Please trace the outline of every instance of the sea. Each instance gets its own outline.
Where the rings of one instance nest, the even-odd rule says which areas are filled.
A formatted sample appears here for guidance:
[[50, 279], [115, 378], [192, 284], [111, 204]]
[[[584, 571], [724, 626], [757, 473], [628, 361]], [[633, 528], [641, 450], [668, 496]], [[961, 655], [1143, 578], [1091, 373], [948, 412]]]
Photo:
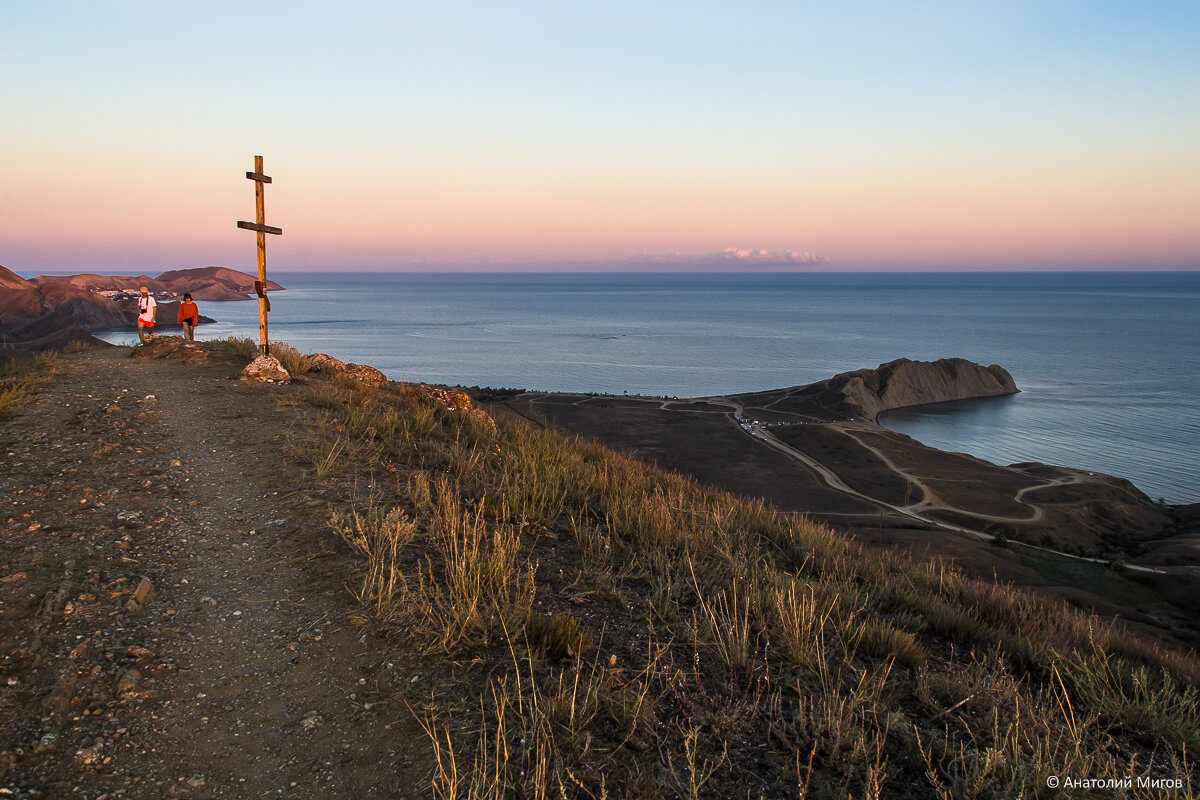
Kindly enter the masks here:
[[[371, 364], [397, 380], [552, 391], [695, 397], [801, 385], [902, 357], [924, 360], [959, 357], [1007, 368], [1022, 391], [1011, 397], [949, 403], [887, 413], [881, 424], [938, 448], [969, 453], [997, 463], [1039, 461], [1126, 477], [1151, 497], [1173, 503], [1200, 502], [1200, 272], [1047, 272], [699, 274], [659, 273], [272, 273], [287, 291], [271, 293], [270, 338], [353, 362]], [[258, 335], [256, 302], [200, 303], [201, 312], [219, 321], [198, 329], [200, 339]], [[108, 341], [131, 341], [129, 332], [109, 332]]]

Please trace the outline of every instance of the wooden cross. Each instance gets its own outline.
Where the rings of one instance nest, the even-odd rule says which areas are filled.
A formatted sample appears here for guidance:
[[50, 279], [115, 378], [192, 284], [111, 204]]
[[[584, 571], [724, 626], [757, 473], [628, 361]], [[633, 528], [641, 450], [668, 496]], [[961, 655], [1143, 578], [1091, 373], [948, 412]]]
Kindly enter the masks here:
[[256, 212], [256, 223], [237, 221], [237, 228], [257, 231], [257, 245], [258, 279], [255, 284], [259, 307], [260, 347], [263, 354], [269, 355], [269, 346], [267, 328], [267, 314], [270, 310], [270, 303], [266, 295], [266, 273], [265, 234], [282, 235], [282, 229], [265, 225], [264, 196], [264, 184], [273, 182], [271, 178], [263, 173], [263, 156], [254, 156], [255, 172], [247, 172], [246, 177], [255, 182]]

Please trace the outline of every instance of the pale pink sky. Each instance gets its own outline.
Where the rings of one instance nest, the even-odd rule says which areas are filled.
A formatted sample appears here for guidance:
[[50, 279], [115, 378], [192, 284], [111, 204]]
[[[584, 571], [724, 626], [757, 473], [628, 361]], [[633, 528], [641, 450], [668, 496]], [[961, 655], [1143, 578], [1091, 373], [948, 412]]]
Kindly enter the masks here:
[[[830, 258], [828, 269], [1200, 268], [1200, 16], [1194, 3], [1163, 3], [1131, 12], [1120, 3], [1044, 4], [1028, 2], [981, 10], [949, 2], [902, 12], [882, 2], [863, 12], [748, 6], [734, 15], [724, 5], [703, 3], [673, 13], [622, 3], [590, 13], [519, 3], [500, 16], [481, 6], [419, 11], [353, 3], [339, 15], [304, 6], [272, 15], [223, 2], [188, 9], [29, 3], [9, 12], [11, 72], [0, 86], [7, 121], [0, 135], [0, 264], [16, 269], [149, 269], [254, 264], [253, 235], [233, 225], [253, 216], [252, 156], [261, 153], [275, 182], [267, 188], [267, 222], [286, 231], [267, 246], [274, 269], [503, 268], [619, 261], [645, 253], [708, 253], [734, 247], [807, 251]], [[247, 24], [227, 24], [235, 9]]]

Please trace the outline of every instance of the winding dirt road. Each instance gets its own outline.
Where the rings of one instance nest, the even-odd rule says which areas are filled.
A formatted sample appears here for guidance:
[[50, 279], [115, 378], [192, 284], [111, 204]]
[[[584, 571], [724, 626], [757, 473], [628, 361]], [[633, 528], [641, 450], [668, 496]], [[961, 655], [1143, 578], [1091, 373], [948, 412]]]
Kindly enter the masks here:
[[[902, 469], [877, 448], [865, 442], [844, 426], [833, 423], [817, 423], [831, 425], [870, 452], [896, 474], [921, 490], [924, 496], [914, 504], [896, 505], [854, 489], [848, 485], [830, 468], [781, 440], [764, 427], [745, 418], [743, 404], [727, 395], [704, 398], [711, 404], [721, 405], [730, 409], [729, 417], [748, 436], [757, 442], [796, 461], [809, 469], [831, 488], [898, 514], [938, 528], [990, 542], [997, 540], [997, 536], [928, 516], [923, 511], [943, 510], [991, 522], [1026, 524], [1040, 522], [1045, 518], [1045, 510], [1023, 499], [1028, 492], [1079, 482], [1076, 476], [1064, 476], [1024, 487], [1014, 494], [1014, 500], [1032, 509], [1029, 517], [1007, 517], [976, 512], [949, 505], [920, 477]], [[1071, 554], [1032, 544], [1024, 544], [1029, 548], [1063, 557], [1096, 564], [1110, 564], [1108, 560]], [[1164, 570], [1136, 565], [1126, 565], [1127, 569], [1146, 573], [1165, 574]]]

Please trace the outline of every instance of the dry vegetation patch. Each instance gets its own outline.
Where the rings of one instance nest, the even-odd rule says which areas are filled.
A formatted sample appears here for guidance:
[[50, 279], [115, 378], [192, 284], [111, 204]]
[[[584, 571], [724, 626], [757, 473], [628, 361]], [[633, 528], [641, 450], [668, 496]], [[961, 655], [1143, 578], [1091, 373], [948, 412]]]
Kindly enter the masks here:
[[43, 386], [50, 380], [56, 359], [53, 354], [42, 354], [34, 356], [21, 358], [5, 363], [0, 363], [0, 420], [4, 420], [14, 414]]

